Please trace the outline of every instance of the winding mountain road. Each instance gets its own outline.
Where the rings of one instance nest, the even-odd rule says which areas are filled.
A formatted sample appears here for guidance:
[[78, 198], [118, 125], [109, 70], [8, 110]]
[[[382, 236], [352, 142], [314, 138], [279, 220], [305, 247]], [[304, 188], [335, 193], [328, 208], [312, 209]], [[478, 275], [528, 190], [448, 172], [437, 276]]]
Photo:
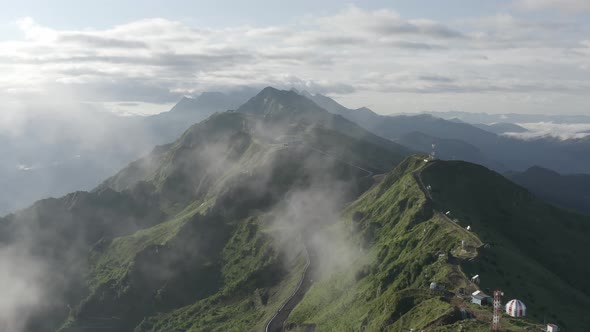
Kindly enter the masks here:
[[265, 332], [278, 332], [283, 331], [284, 324], [291, 312], [301, 300], [313, 282], [310, 277], [309, 268], [311, 264], [310, 256], [306, 246], [304, 244], [304, 252], [306, 259], [306, 263], [301, 277], [293, 293], [287, 298], [268, 322], [265, 327]]
[[[304, 241], [304, 250], [306, 258], [306, 263], [301, 277], [296, 287], [291, 295], [283, 303], [270, 319], [265, 326], [265, 332], [279, 332], [284, 330], [284, 324], [288, 318], [291, 312], [303, 298], [308, 289], [310, 288], [313, 282], [310, 275], [311, 256]], [[339, 162], [367, 173], [367, 174], [361, 178], [369, 178], [373, 176], [374, 172], [339, 158], [327, 152], [310, 145], [303, 143], [301, 144], [314, 151], [329, 157]], [[283, 145], [280, 149], [287, 149], [291, 147], [291, 145]]]
[[[313, 282], [311, 278], [310, 267], [312, 265], [311, 256], [304, 242], [304, 251], [306, 258], [306, 263], [301, 277], [296, 287], [291, 295], [283, 303], [270, 319], [265, 326], [265, 332], [280, 332], [284, 330], [284, 324], [292, 311], [303, 298], [308, 289], [310, 288]], [[312, 146], [305, 144], [309, 149], [329, 157], [337, 161], [367, 173], [368, 174], [361, 178], [368, 178], [374, 175], [372, 171], [343, 160], [329, 153]], [[289, 148], [289, 146], [285, 146], [282, 148]]]

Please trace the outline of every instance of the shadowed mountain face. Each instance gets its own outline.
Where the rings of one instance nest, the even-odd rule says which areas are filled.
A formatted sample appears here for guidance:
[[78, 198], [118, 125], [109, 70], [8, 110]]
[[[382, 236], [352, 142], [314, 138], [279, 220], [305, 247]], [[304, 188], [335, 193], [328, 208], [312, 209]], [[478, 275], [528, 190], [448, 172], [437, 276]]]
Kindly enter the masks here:
[[408, 154], [408, 149], [387, 139], [381, 137], [374, 134], [355, 123], [355, 122], [337, 114], [332, 114], [320, 107], [312, 101], [292, 91], [283, 91], [275, 89], [271, 87], [267, 87], [259, 94], [237, 109], [237, 112], [257, 115], [255, 116], [263, 117], [266, 122], [277, 124], [288, 123], [295, 120], [302, 125], [320, 125], [325, 128], [341, 133], [349, 137], [360, 139], [394, 150], [401, 154]]
[[[345, 108], [329, 98], [321, 95], [315, 95], [310, 98], [319, 105], [323, 105], [334, 113], [339, 114], [380, 136], [387, 138], [423, 152], [431, 152], [432, 144], [436, 144], [441, 150], [440, 157], [445, 159], [464, 158], [464, 160], [483, 164], [499, 171], [514, 170], [520, 171], [536, 165], [556, 170], [563, 173], [586, 173], [590, 167], [590, 156], [579, 152], [590, 149], [590, 138], [562, 140], [548, 137], [526, 140], [497, 135], [496, 132], [515, 131], [523, 131], [513, 125], [499, 124], [485, 127], [485, 130], [461, 121], [451, 121], [424, 114], [418, 115], [382, 116], [363, 108], [355, 110]], [[464, 149], [468, 144], [480, 151], [466, 154]], [[425, 136], [433, 138], [430, 144], [424, 144]], [[423, 134], [418, 136], [415, 132]], [[459, 145], [458, 141], [464, 142]]]
[[526, 188], [536, 195], [560, 207], [571, 210], [590, 215], [590, 175], [581, 174], [575, 175], [562, 175], [553, 171], [539, 167], [532, 167], [524, 172], [509, 172], [506, 175], [510, 180]]

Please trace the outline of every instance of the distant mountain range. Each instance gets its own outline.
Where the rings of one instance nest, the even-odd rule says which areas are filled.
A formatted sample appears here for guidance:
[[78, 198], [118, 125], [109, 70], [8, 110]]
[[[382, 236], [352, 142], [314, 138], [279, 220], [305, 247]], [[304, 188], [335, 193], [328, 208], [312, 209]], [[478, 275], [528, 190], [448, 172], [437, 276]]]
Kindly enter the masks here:
[[496, 134], [513, 133], [521, 133], [528, 132], [527, 128], [511, 123], [495, 123], [490, 125], [482, 124], [475, 124], [473, 125], [479, 128]]
[[454, 119], [459, 119], [465, 122], [475, 124], [481, 123], [485, 124], [504, 123], [528, 123], [549, 122], [558, 123], [581, 124], [590, 124], [590, 116], [584, 115], [568, 115], [526, 114], [504, 113], [495, 114], [472, 112], [466, 112], [451, 111], [447, 112], [424, 112], [440, 118], [449, 120]]
[[[454, 121], [446, 120], [428, 114], [387, 116], [377, 114], [366, 108], [354, 109], [349, 109], [338, 104], [333, 100], [325, 96], [306, 93], [307, 97], [329, 111], [339, 114], [380, 136], [393, 140], [419, 151], [430, 152], [434, 143], [438, 148], [440, 157], [446, 159], [460, 159], [485, 165], [499, 171], [513, 170], [518, 171], [524, 170], [534, 165], [538, 165], [564, 173], [587, 173], [590, 168], [590, 155], [581, 151], [590, 151], [590, 137], [578, 139], [561, 140], [556, 138], [548, 137], [526, 140], [503, 136], [495, 133], [507, 130], [516, 130], [522, 132], [523, 128], [514, 125], [500, 124], [490, 126], [474, 125], [461, 121], [457, 121], [459, 113], [447, 113], [453, 116]], [[586, 117], [574, 117], [579, 120]]]

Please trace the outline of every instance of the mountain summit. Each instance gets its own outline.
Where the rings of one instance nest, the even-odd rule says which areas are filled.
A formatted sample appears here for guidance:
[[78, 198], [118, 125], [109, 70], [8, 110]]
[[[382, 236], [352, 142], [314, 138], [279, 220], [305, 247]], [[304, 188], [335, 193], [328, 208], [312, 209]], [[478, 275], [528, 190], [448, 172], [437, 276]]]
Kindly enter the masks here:
[[293, 91], [279, 90], [272, 87], [267, 87], [236, 110], [239, 112], [254, 114], [261, 116], [267, 119], [281, 119], [285, 117], [312, 115], [317, 115], [327, 112], [310, 100]]
[[283, 124], [296, 124], [301, 127], [310, 128], [324, 128], [352, 138], [355, 140], [367, 141], [371, 143], [385, 148], [398, 155], [408, 155], [410, 150], [394, 142], [376, 135], [340, 115], [331, 113], [319, 106], [314, 102], [307, 98], [293, 91], [279, 90], [271, 87], [267, 87], [239, 108], [238, 107], [237, 112], [251, 114], [263, 119], [266, 123]]

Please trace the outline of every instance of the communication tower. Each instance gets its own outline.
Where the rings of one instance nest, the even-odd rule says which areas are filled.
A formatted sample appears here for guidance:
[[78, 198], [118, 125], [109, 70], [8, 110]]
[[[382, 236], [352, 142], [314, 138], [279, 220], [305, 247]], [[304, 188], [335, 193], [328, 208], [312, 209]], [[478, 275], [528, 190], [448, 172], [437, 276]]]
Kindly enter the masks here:
[[495, 290], [493, 293], [494, 297], [493, 304], [493, 312], [492, 327], [492, 331], [499, 331], [500, 329], [500, 321], [502, 309], [501, 299], [504, 294], [503, 292], [499, 290]]
[[432, 150], [430, 154], [430, 159], [432, 160], [436, 160], [436, 144], [433, 143], [432, 146]]

